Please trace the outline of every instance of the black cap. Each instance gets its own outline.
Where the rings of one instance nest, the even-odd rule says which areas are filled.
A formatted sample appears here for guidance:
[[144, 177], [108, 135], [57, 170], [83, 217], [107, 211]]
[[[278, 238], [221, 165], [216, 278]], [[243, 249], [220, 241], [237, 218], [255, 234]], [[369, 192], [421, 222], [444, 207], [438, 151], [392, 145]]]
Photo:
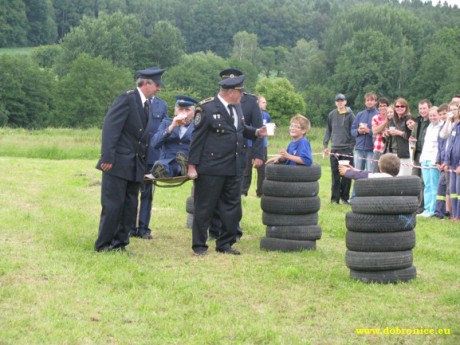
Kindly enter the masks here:
[[222, 70], [219, 74], [221, 78], [221, 79], [225, 79], [230, 77], [234, 77], [243, 75], [243, 72], [237, 69], [233, 68], [229, 68], [229, 69]]
[[347, 99], [345, 95], [341, 93], [338, 93], [335, 97], [336, 102], [338, 100], [345, 100]]
[[142, 70], [138, 70], [136, 73], [136, 78], [150, 79], [162, 86], [164, 86], [164, 84], [162, 80], [162, 75], [166, 69], [162, 69], [158, 67], [150, 67], [150, 68]]
[[225, 79], [222, 79], [219, 83], [220, 86], [225, 89], [235, 89], [240, 90], [244, 89], [243, 83], [244, 79], [244, 75], [240, 75], [240, 76], [229, 77]]
[[192, 106], [197, 103], [199, 101], [191, 97], [184, 95], [176, 95], [174, 96], [176, 99], [176, 104], [174, 105], [181, 107], [188, 107]]

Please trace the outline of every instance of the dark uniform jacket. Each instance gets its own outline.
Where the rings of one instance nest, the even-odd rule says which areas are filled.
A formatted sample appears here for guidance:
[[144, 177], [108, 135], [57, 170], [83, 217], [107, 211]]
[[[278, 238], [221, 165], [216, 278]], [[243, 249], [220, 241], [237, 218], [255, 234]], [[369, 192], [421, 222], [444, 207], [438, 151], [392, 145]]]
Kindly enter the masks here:
[[151, 120], [149, 128], [152, 136], [149, 146], [147, 156], [147, 164], [153, 165], [155, 161], [159, 159], [160, 155], [160, 149], [155, 149], [153, 141], [153, 137], [157, 132], [162, 121], [168, 117], [167, 105], [165, 101], [156, 97], [151, 100], [150, 109], [150, 114]]
[[111, 163], [113, 168], [105, 173], [131, 181], [142, 182], [144, 177], [145, 169], [146, 151], [150, 134], [147, 128], [149, 128], [149, 119], [145, 116], [142, 102], [138, 89], [128, 91], [116, 98], [112, 106], [107, 113], [104, 120], [102, 132], [102, 138], [101, 157], [96, 167], [101, 170], [101, 163]]
[[235, 128], [234, 123], [227, 109], [217, 97], [214, 97], [201, 102], [195, 113], [195, 128], [192, 135], [192, 139], [189, 156], [189, 164], [194, 164], [199, 174], [227, 176], [233, 176], [241, 174], [241, 170], [244, 163], [243, 151], [244, 149], [244, 137], [251, 139], [257, 139], [255, 134], [256, 128], [250, 127], [245, 125], [240, 107], [236, 106], [236, 116], [238, 116], [238, 127]]
[[[244, 121], [247, 126], [251, 126], [255, 128], [259, 128], [263, 126], [263, 122], [261, 112], [259, 107], [258, 102], [257, 96], [248, 93], [244, 93], [244, 94], [241, 100], [241, 106], [244, 118]], [[259, 138], [254, 141], [252, 146], [253, 150], [252, 154], [253, 158], [258, 158], [265, 161], [264, 152], [264, 144], [262, 138]], [[247, 148], [247, 140], [244, 141], [245, 149]], [[246, 160], [244, 163], [246, 164]]]
[[188, 155], [194, 126], [192, 122], [188, 127], [181, 139], [180, 137], [180, 126], [176, 126], [170, 134], [167, 130], [173, 121], [172, 119], [165, 119], [161, 124], [157, 132], [153, 137], [151, 143], [156, 149], [161, 149], [161, 154], [159, 159], [162, 164], [168, 164], [176, 158], [176, 152], [183, 152], [187, 157]]

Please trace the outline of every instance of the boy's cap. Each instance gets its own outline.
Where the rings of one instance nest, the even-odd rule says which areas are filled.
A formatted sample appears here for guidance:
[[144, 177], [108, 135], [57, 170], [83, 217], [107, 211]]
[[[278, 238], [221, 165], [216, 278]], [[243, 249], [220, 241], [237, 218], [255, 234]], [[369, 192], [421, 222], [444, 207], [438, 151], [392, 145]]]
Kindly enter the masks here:
[[336, 102], [338, 100], [345, 100], [347, 99], [345, 95], [341, 93], [338, 93], [335, 97]]

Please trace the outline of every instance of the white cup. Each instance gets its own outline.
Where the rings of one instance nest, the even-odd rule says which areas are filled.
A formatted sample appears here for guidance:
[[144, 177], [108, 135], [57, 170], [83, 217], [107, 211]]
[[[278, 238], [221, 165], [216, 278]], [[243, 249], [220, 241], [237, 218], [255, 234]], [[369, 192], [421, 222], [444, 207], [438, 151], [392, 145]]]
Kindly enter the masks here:
[[395, 130], [396, 129], [395, 126], [391, 126], [390, 125], [389, 130]]
[[350, 163], [350, 161], [348, 160], [340, 160], [338, 161], [339, 165], [349, 165]]
[[269, 122], [271, 123], [266, 123], [267, 135], [269, 136], [273, 136], [275, 132], [275, 127], [276, 127], [275, 123], [273, 123]]
[[360, 122], [359, 127], [363, 128], [367, 128], [368, 126], [368, 124], [366, 123], [361, 123]]

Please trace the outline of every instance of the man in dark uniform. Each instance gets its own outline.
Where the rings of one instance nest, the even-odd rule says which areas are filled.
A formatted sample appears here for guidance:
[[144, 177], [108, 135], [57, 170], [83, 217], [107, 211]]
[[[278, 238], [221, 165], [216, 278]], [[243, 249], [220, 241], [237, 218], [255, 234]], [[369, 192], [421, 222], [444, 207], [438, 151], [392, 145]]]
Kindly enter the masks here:
[[95, 251], [124, 251], [129, 242], [129, 232], [135, 226], [139, 187], [144, 178], [146, 161], [147, 146], [150, 138], [149, 127], [149, 104], [148, 99], [158, 91], [163, 84], [161, 78], [164, 70], [152, 69], [138, 71], [137, 88], [129, 91], [117, 97], [105, 117], [102, 130], [102, 138], [101, 157], [96, 167], [102, 171], [101, 200], [102, 208], [98, 236], [95, 245]]
[[156, 149], [161, 149], [160, 159], [155, 162], [152, 173], [156, 177], [166, 177], [183, 176], [187, 175], [187, 163], [189, 152], [190, 144], [194, 127], [193, 118], [195, 110], [194, 105], [199, 102], [195, 99], [185, 95], [175, 95], [176, 101], [174, 109], [174, 119], [165, 119], [161, 124], [157, 132], [152, 139], [152, 144]]
[[[146, 174], [151, 172], [154, 162], [159, 159], [160, 153], [160, 149], [156, 149], [152, 143], [153, 137], [157, 132], [161, 122], [168, 117], [168, 112], [167, 105], [165, 101], [155, 96], [157, 92], [156, 91], [150, 100], [150, 123], [149, 130], [151, 137], [149, 140], [149, 145], [147, 154], [146, 169]], [[138, 223], [137, 229], [136, 227], [136, 223], [131, 231], [130, 236], [137, 237], [144, 239], [152, 239], [151, 230], [149, 227], [151, 217], [154, 186], [151, 180], [147, 180], [142, 183], [141, 188]], [[157, 66], [150, 69], [155, 69], [160, 70]]]
[[240, 107], [237, 106], [242, 98], [244, 75], [240, 76], [234, 76], [221, 80], [219, 94], [201, 102], [195, 113], [195, 129], [192, 135], [192, 141], [190, 149], [188, 172], [189, 177], [195, 179], [194, 202], [194, 217], [192, 231], [192, 249], [196, 255], [205, 255], [207, 251], [207, 231], [214, 211], [217, 206], [222, 222], [222, 232], [216, 241], [216, 251], [239, 256], [240, 252], [232, 248], [236, 238], [236, 230], [241, 214], [241, 172], [243, 161], [242, 157], [244, 141], [243, 135], [254, 140], [259, 136], [266, 136], [266, 128], [258, 129], [245, 125]]
[[[261, 167], [264, 162], [263, 140], [259, 138], [253, 142], [251, 158], [248, 154], [248, 141], [245, 137], [243, 145], [243, 150], [242, 159], [244, 160], [240, 170], [243, 177], [241, 181], [241, 195], [247, 195], [250, 184], [250, 179], [248, 185], [247, 181], [249, 173], [247, 169], [252, 169], [253, 164], [255, 168]], [[240, 102], [245, 124], [255, 128], [261, 128], [263, 125], [261, 112], [258, 104], [258, 100], [257, 96], [248, 93], [244, 91]], [[219, 237], [222, 226], [217, 209], [211, 222], [209, 230], [210, 235], [213, 239]], [[231, 77], [239, 76], [243, 74], [240, 70], [233, 68], [220, 71], [220, 76], [222, 80]], [[237, 234], [236, 234], [238, 241], [243, 235], [240, 225], [238, 223]]]

